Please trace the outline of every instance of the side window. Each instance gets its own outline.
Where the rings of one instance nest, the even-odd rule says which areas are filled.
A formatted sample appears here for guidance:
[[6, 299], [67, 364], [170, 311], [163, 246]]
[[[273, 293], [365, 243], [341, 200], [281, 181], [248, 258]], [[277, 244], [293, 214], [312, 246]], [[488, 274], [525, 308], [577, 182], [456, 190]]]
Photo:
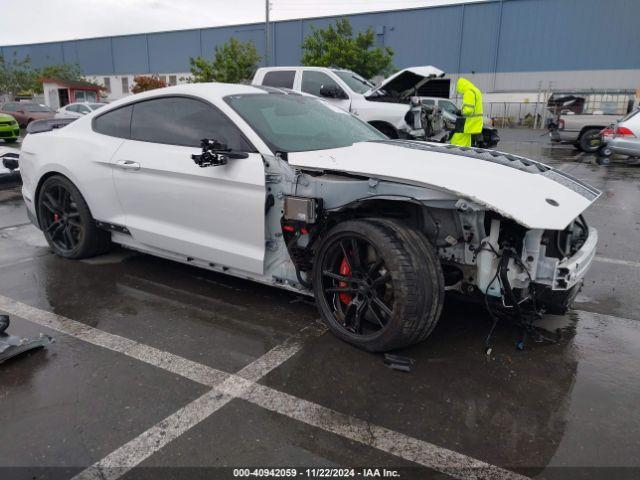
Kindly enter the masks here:
[[13, 103], [7, 103], [3, 106], [3, 110], [6, 111], [14, 112], [17, 111], [17, 104]]
[[77, 106], [76, 107], [78, 112], [84, 114], [90, 113], [91, 110], [85, 105], [79, 105]]
[[435, 105], [435, 100], [431, 99], [423, 99], [422, 102], [423, 104], [428, 105]]
[[195, 147], [200, 147], [202, 139], [214, 139], [237, 151], [252, 151], [251, 146], [245, 141], [237, 127], [221, 113], [205, 102], [189, 98], [175, 97], [166, 97], [135, 103], [133, 112], [131, 130], [131, 139], [149, 142]]
[[444, 110], [453, 114], [457, 114], [457, 108], [455, 104], [449, 101], [439, 101], [439, 106]]
[[97, 132], [106, 135], [123, 138], [129, 138], [130, 134], [131, 118], [133, 107], [130, 105], [110, 111], [95, 118], [93, 122], [93, 129]]
[[343, 90], [333, 79], [323, 72], [313, 71], [304, 71], [303, 73], [301, 90], [306, 93], [308, 93], [316, 96], [320, 96], [320, 90], [321, 86], [335, 85], [338, 89]]
[[271, 71], [266, 73], [263, 80], [262, 85], [268, 86], [292, 89], [294, 84], [295, 72], [294, 70], [279, 70], [275, 71]]

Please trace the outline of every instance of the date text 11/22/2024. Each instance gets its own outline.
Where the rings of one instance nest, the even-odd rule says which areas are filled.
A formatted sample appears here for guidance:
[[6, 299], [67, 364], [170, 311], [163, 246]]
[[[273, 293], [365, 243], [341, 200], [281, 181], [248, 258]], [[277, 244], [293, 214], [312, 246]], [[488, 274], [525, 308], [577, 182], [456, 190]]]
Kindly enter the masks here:
[[400, 474], [397, 470], [382, 468], [308, 468], [304, 469], [288, 468], [242, 468], [233, 470], [233, 478], [247, 478], [251, 477], [272, 478], [292, 478], [299, 477], [308, 479], [327, 478], [400, 478]]

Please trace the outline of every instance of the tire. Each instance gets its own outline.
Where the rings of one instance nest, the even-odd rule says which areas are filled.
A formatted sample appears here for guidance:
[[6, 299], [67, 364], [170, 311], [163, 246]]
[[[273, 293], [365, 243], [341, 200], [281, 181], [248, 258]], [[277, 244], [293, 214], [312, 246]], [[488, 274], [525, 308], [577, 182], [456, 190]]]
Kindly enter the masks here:
[[[588, 153], [594, 153], [598, 151], [602, 144], [600, 137], [600, 129], [588, 129], [582, 132], [578, 140], [578, 148], [582, 151]], [[596, 142], [596, 138], [598, 141]]]
[[48, 243], [54, 253], [64, 258], [75, 259], [87, 258], [106, 253], [111, 247], [111, 233], [99, 229], [81, 193], [69, 179], [60, 175], [56, 175], [46, 179], [40, 189], [37, 202], [38, 221]]
[[[408, 346], [424, 340], [434, 329], [440, 316], [444, 299], [444, 281], [440, 263], [434, 250], [425, 237], [413, 229], [395, 220], [379, 219], [359, 219], [346, 221], [333, 227], [321, 240], [314, 260], [313, 277], [313, 287], [317, 305], [323, 319], [329, 328], [337, 337], [358, 347], [373, 352], [388, 351]], [[347, 260], [348, 272], [343, 269]], [[354, 255], [353, 251], [360, 251], [359, 255]], [[355, 263], [352, 271], [350, 263]]]

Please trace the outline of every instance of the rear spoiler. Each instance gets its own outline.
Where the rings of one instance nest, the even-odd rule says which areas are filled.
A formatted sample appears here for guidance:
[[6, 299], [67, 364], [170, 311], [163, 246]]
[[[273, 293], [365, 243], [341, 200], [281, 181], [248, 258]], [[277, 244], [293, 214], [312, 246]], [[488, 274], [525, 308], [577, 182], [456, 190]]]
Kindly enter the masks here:
[[50, 119], [37, 120], [33, 121], [27, 126], [27, 134], [40, 133], [50, 131], [54, 129], [62, 128], [77, 119], [74, 118], [63, 118], [59, 119], [54, 118]]

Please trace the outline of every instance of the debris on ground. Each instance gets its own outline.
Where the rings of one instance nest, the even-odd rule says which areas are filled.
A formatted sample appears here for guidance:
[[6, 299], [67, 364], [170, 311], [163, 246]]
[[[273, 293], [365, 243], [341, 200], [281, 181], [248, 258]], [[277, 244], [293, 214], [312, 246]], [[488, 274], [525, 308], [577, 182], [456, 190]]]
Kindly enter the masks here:
[[30, 350], [46, 346], [54, 342], [53, 338], [47, 335], [41, 334], [36, 338], [19, 337], [7, 334], [6, 331], [10, 324], [10, 320], [8, 315], [0, 315], [0, 363]]
[[391, 369], [396, 370], [407, 372], [411, 372], [415, 363], [415, 360], [408, 357], [398, 355], [388, 354], [384, 354], [384, 364]]

